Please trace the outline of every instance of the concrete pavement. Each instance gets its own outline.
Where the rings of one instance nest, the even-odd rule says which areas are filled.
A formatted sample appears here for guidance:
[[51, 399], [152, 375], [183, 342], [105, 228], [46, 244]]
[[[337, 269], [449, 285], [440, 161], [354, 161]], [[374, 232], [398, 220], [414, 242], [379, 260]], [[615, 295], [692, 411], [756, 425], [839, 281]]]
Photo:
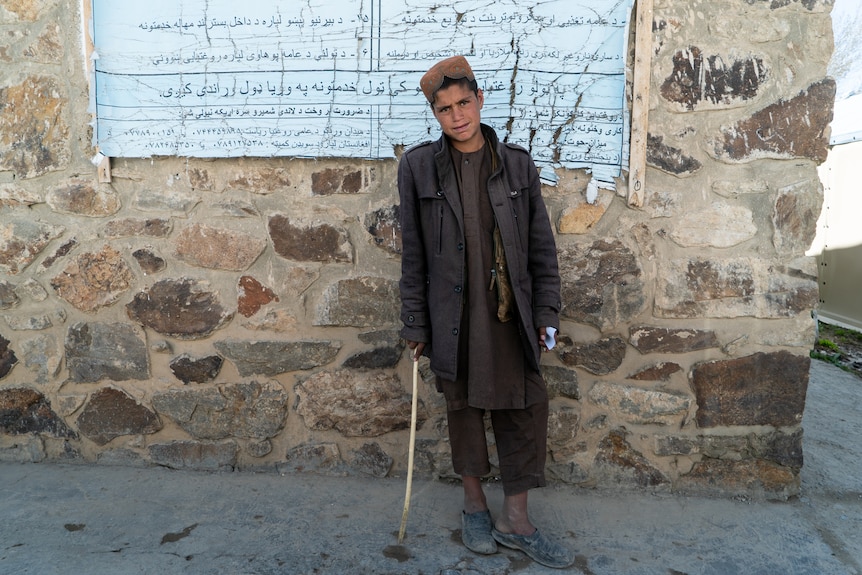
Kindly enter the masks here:
[[[486, 575], [560, 573], [534, 564], [519, 552], [503, 549], [494, 556], [476, 556], [460, 545], [460, 486], [425, 480], [415, 481], [405, 541], [397, 545], [405, 485], [403, 479], [339, 478], [268, 473], [211, 473], [94, 465], [0, 463], [0, 575], [79, 575], [176, 575], [363, 574]], [[814, 361], [805, 417], [803, 495], [785, 504], [553, 487], [531, 493], [532, 513], [542, 528], [576, 550], [577, 564], [565, 572], [604, 575], [862, 575], [862, 419], [859, 412], [862, 380], [831, 365]], [[499, 508], [503, 493], [498, 484], [486, 488], [492, 513]]]

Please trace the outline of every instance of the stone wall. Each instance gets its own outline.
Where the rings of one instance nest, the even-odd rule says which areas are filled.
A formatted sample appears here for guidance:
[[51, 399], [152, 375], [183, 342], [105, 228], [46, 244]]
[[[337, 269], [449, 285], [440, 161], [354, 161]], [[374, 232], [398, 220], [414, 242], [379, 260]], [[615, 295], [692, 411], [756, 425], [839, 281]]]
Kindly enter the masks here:
[[[89, 94], [79, 30], [80, 6], [71, 0], [0, 0], [0, 374], [0, 459], [32, 461], [55, 460], [204, 469], [250, 469], [383, 476], [405, 472], [410, 405], [410, 364], [398, 335], [399, 232], [394, 162], [270, 159], [193, 160], [181, 158], [113, 159], [111, 183], [100, 183], [92, 159]], [[646, 200], [644, 209], [627, 208], [623, 187], [586, 202], [587, 173], [563, 171], [558, 185], [544, 190], [558, 238], [564, 297], [561, 345], [544, 359], [551, 400], [548, 472], [554, 481], [600, 487], [786, 498], [798, 492], [804, 404], [818, 293], [814, 261], [805, 257], [822, 203], [816, 165], [824, 160], [835, 85], [824, 72], [832, 50], [830, 0], [656, 0]], [[450, 476], [443, 405], [423, 362], [416, 468], [420, 476]]]

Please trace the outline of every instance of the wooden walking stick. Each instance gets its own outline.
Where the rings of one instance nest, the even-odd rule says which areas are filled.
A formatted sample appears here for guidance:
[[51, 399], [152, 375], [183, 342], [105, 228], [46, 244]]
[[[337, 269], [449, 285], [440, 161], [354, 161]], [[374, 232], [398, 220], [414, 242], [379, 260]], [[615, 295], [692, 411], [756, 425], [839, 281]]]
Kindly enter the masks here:
[[400, 527], [398, 537], [398, 543], [401, 544], [403, 540], [405, 532], [411, 494], [413, 469], [414, 465], [415, 439], [417, 420], [418, 398], [418, 368], [419, 362], [417, 357], [413, 362], [411, 422], [410, 427], [408, 461], [408, 470], [405, 499]]

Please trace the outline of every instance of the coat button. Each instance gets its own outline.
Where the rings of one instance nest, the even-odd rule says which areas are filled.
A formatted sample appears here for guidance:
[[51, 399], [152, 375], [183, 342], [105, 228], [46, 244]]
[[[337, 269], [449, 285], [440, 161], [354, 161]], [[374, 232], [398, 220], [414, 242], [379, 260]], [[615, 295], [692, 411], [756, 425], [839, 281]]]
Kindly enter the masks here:
[[461, 293], [462, 289], [462, 287], [460, 286], [456, 286], [454, 289], [455, 293]]
[[464, 249], [464, 244], [462, 243], [458, 243], [457, 246], [457, 250], [459, 251], [463, 251]]
[[443, 192], [439, 190], [436, 193], [436, 194], [438, 197], [442, 197], [443, 196]]
[[459, 331], [457, 328], [455, 328], [452, 330], [452, 334], [456, 336], [458, 335]]
[[415, 317], [413, 315], [409, 315], [407, 319], [408, 319], [408, 321], [412, 323], [413, 322], [415, 321]]

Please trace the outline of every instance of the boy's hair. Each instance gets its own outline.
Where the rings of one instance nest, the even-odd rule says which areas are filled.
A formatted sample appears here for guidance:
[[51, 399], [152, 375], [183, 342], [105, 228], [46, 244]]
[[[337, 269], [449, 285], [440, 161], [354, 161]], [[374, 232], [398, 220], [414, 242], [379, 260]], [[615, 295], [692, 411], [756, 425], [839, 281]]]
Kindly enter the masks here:
[[448, 77], [444, 77], [442, 84], [433, 92], [432, 97], [433, 99], [428, 104], [433, 108], [437, 92], [450, 86], [455, 85], [460, 85], [471, 91], [478, 96], [478, 82], [474, 79], [461, 78], [455, 79]]

